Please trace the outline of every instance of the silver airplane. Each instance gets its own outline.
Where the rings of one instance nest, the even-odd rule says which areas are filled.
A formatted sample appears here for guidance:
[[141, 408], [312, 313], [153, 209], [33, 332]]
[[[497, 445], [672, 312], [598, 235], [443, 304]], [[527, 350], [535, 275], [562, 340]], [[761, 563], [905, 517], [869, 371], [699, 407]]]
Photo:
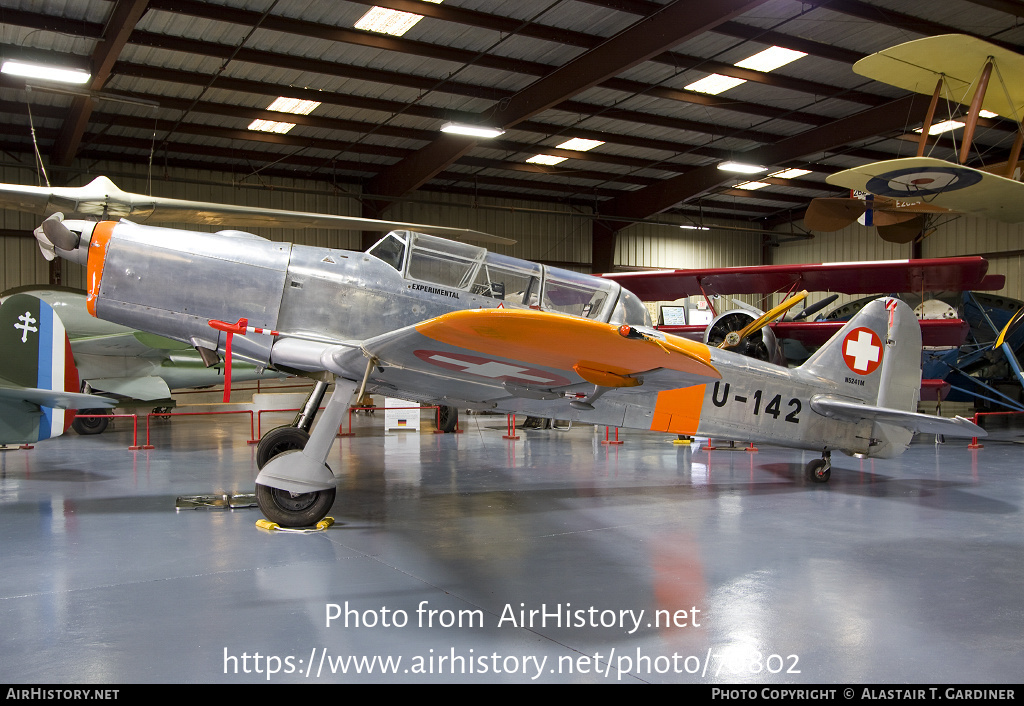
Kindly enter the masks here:
[[[57, 213], [35, 230], [43, 248], [87, 267], [88, 308], [95, 316], [188, 343], [213, 360], [227, 351], [254, 364], [306, 375], [319, 381], [295, 425], [267, 432], [258, 449], [257, 498], [265, 517], [282, 526], [309, 526], [325, 516], [335, 501], [337, 478], [325, 462], [348, 406], [366, 392], [399, 396], [428, 403], [605, 425], [775, 444], [822, 453], [805, 471], [815, 483], [829, 480], [832, 450], [884, 459], [904, 452], [915, 432], [984, 437], [985, 432], [964, 418], [949, 419], [916, 413], [920, 386], [921, 329], [908, 305], [890, 297], [871, 302], [799, 368], [787, 368], [656, 331], [641, 300], [615, 282], [489, 252], [484, 248], [409, 231], [391, 231], [366, 252], [293, 245], [235, 231], [212, 234], [118, 222], [63, 221]], [[315, 428], [311, 420], [330, 381], [335, 387]], [[761, 318], [765, 325], [780, 308]]]

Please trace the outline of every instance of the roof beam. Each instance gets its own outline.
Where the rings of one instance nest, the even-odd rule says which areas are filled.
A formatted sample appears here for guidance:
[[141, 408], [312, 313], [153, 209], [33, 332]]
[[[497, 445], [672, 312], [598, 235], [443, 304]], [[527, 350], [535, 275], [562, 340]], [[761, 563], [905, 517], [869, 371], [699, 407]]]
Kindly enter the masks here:
[[[106, 23], [103, 36], [92, 53], [92, 76], [89, 89], [95, 91], [101, 90], [109, 78], [114, 65], [127, 42], [132, 31], [147, 9], [148, 0], [117, 0]], [[76, 96], [64, 122], [60, 135], [54, 145], [51, 157], [55, 165], [68, 166], [74, 158], [86, 129], [95, 101], [90, 97]]]
[[[619, 34], [532, 84], [499, 106], [493, 118], [504, 128], [510, 128], [567, 99], [650, 58], [687, 39], [762, 4], [766, 0], [721, 0], [715, 3], [702, 3], [697, 6], [685, 0], [676, 0], [657, 13], [641, 20]], [[410, 158], [384, 171], [370, 182], [368, 192], [384, 196], [400, 196], [419, 187], [474, 146], [475, 140], [444, 135]]]
[[[877, 108], [871, 108], [847, 118], [838, 120], [826, 127], [813, 129], [770, 145], [737, 155], [742, 160], [756, 164], [773, 165], [792, 160], [814, 153], [830, 150], [839, 145], [904, 128], [908, 116], [924, 112], [929, 97], [913, 94]], [[716, 164], [710, 164], [645, 188], [625, 194], [604, 205], [601, 210], [611, 216], [633, 220], [647, 218], [733, 179], [735, 175], [719, 170]], [[609, 231], [615, 232], [622, 228], [623, 224], [610, 221], [605, 225]]]

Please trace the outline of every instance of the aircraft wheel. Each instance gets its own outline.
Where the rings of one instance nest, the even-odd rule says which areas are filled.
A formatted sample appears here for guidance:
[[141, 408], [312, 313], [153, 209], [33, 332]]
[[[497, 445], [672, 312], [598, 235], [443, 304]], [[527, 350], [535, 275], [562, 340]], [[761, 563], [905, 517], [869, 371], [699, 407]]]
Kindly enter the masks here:
[[442, 405], [439, 411], [439, 423], [438, 430], [447, 433], [453, 433], [456, 429], [458, 421], [458, 407]]
[[830, 463], [824, 459], [817, 459], [807, 464], [806, 468], [808, 477], [812, 482], [819, 483], [824, 483], [829, 480], [831, 472]]
[[261, 470], [274, 457], [286, 451], [295, 450], [303, 450], [309, 439], [309, 433], [296, 427], [286, 425], [272, 429], [265, 434], [257, 444], [256, 459], [257, 468]]
[[256, 484], [256, 496], [259, 507], [266, 518], [282, 527], [306, 527], [314, 525], [327, 515], [334, 503], [336, 495], [336, 488], [297, 494], [277, 488]]
[[[83, 418], [76, 416], [71, 425], [74, 430], [80, 435], [93, 435], [103, 433], [111, 421], [107, 418]], [[78, 411], [83, 415], [107, 415], [110, 413], [103, 409], [88, 409]]]

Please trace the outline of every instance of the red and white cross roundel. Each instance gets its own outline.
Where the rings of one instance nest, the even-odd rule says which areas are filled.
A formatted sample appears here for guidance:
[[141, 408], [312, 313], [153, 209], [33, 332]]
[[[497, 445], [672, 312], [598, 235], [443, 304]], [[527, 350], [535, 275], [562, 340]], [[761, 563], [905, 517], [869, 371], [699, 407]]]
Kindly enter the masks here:
[[849, 332], [844, 339], [842, 346], [843, 358], [850, 370], [861, 375], [868, 375], [875, 371], [881, 363], [883, 348], [879, 337], [873, 330], [863, 327], [858, 327]]
[[417, 350], [413, 353], [423, 361], [442, 368], [498, 381], [547, 387], [569, 385], [571, 381], [563, 377], [545, 370], [536, 369], [482, 357], [458, 353], [427, 350]]

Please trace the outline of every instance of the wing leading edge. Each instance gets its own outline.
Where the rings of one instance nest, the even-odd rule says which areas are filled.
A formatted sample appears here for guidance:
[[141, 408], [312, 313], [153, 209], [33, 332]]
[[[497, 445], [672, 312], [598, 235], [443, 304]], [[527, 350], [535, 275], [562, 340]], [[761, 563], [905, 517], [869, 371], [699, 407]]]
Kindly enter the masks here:
[[[581, 409], [606, 392], [651, 392], [686, 387], [722, 377], [711, 363], [708, 346], [650, 330], [593, 321], [555, 313], [514, 309], [484, 309], [454, 312], [362, 342], [361, 350], [378, 362], [369, 384], [418, 391], [419, 396], [458, 400], [503, 407], [497, 402], [514, 398], [549, 407], [552, 412], [569, 398]], [[353, 354], [338, 352], [333, 372], [352, 374]]]

